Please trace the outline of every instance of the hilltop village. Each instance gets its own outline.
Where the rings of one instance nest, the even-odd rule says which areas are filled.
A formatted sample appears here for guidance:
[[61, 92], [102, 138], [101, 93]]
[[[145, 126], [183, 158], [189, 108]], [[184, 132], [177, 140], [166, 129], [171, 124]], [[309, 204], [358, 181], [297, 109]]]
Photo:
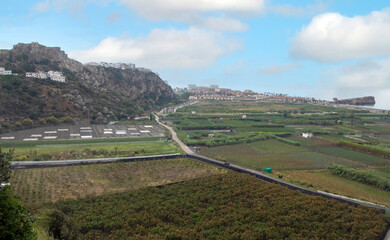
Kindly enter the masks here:
[[181, 94], [186, 92], [190, 93], [189, 100], [220, 100], [243, 101], [255, 101], [278, 102], [283, 102], [306, 103], [320, 103], [325, 104], [328, 102], [323, 100], [318, 100], [314, 98], [307, 97], [303, 97], [289, 96], [287, 94], [273, 93], [268, 92], [262, 93], [255, 92], [251, 90], [246, 90], [242, 91], [238, 90], [234, 90], [227, 88], [221, 88], [217, 85], [203, 86], [198, 86], [194, 84], [189, 84], [187, 88], [175, 88], [174, 90], [177, 94]]

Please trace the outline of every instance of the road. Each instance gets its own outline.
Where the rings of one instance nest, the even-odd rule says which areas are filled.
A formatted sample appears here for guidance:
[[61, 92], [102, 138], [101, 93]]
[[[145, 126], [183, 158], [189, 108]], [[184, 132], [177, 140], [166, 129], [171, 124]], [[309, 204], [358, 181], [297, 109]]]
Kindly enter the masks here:
[[194, 152], [178, 138], [176, 133], [173, 128], [167, 125], [162, 123], [160, 120], [158, 115], [154, 114], [156, 122], [167, 129], [171, 132], [172, 138], [174, 141], [178, 143], [181, 148], [182, 148], [185, 153], [189, 154], [193, 154]]
[[16, 169], [36, 168], [43, 167], [53, 167], [73, 165], [82, 164], [108, 163], [116, 162], [119, 160], [135, 161], [138, 160], [146, 160], [175, 157], [180, 156], [179, 152], [176, 154], [154, 155], [148, 156], [126, 157], [104, 158], [89, 159], [69, 160], [65, 160], [43, 161], [27, 161], [15, 162], [11, 162], [11, 168]]

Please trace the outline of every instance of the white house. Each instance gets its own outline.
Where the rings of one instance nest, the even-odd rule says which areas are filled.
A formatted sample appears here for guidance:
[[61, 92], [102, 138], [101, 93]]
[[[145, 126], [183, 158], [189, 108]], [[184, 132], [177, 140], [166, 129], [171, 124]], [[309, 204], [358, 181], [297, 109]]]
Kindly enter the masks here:
[[62, 74], [61, 72], [53, 71], [49, 71], [48, 74], [49, 78], [54, 81], [63, 82], [65, 82], [65, 78]]
[[310, 138], [314, 135], [311, 133], [305, 132], [307, 133], [301, 133], [301, 136], [305, 138]]
[[26, 72], [26, 77], [33, 78], [46, 79], [48, 78], [47, 74], [41, 71], [37, 72]]
[[0, 75], [12, 75], [12, 71], [10, 70], [6, 70], [5, 68], [1, 67], [0, 68]]

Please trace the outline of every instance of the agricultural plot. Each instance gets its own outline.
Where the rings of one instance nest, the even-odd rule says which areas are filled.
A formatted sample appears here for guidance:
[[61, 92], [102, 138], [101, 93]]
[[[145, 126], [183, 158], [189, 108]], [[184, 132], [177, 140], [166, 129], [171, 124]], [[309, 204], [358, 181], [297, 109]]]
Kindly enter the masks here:
[[22, 147], [16, 147], [14, 152], [16, 160], [21, 161], [30, 160], [34, 161], [51, 160], [58, 160], [81, 159], [94, 158], [140, 156], [180, 153], [182, 153], [182, 149], [174, 142], [161, 141], [148, 141], [114, 142], [83, 143], [73, 144], [71, 140], [65, 144], [57, 144], [41, 145]]
[[22, 170], [15, 170], [11, 179], [11, 183], [16, 194], [20, 197], [22, 202], [31, 207], [35, 207], [42, 206], [46, 203], [70, 198], [74, 199], [90, 195], [98, 195], [135, 190], [141, 188], [149, 186], [155, 186], [207, 176], [218, 174], [227, 172], [225, 170], [211, 165], [196, 161], [185, 159], [168, 159], [164, 160], [158, 160], [138, 162], [115, 163], [109, 164], [61, 167], [53, 168], [42, 168]]
[[0, 135], [0, 143], [5, 142], [31, 142], [47, 140], [69, 140], [86, 139], [107, 138], [152, 137], [165, 137], [165, 131], [160, 125], [71, 125], [65, 126], [42, 127], [33, 129], [18, 131], [12, 133]]
[[56, 203], [53, 209], [54, 213], [45, 218], [55, 227], [53, 233], [66, 239], [72, 237], [83, 239], [279, 239], [379, 239], [385, 231], [390, 219], [377, 210], [361, 207], [354, 207], [337, 201], [324, 198], [306, 195], [275, 184], [266, 183], [246, 174], [229, 173], [220, 175], [197, 179], [159, 188], [147, 188], [132, 192], [73, 200]]
[[221, 101], [215, 102], [217, 101], [201, 101], [196, 104], [178, 109], [178, 112], [190, 112], [194, 111], [200, 113], [247, 113], [268, 112], [291, 111], [295, 111], [298, 113], [312, 113], [335, 112], [351, 112], [350, 110], [325, 106], [318, 105], [304, 104], [282, 103], [276, 103], [254, 102], [243, 102]]
[[269, 167], [278, 170], [315, 169], [325, 169], [329, 164], [334, 163], [352, 167], [361, 167], [365, 165], [350, 160], [334, 156], [327, 155], [306, 149], [305, 148], [292, 146], [275, 140], [267, 140], [248, 144], [244, 144], [214, 147], [210, 148], [203, 148], [200, 153], [210, 157], [235, 163], [260, 170]]
[[283, 176], [283, 180], [291, 182], [302, 186], [316, 189], [346, 196], [380, 204], [385, 206], [390, 207], [390, 192], [386, 191], [361, 183], [350, 180], [337, 176], [333, 175], [326, 170], [305, 170], [301, 171], [292, 171], [274, 172], [274, 177]]
[[320, 147], [322, 148], [317, 148], [316, 151], [332, 156], [340, 157], [368, 165], [373, 166], [377, 166], [390, 165], [390, 160], [388, 159], [378, 157], [363, 153], [350, 150], [338, 147]]

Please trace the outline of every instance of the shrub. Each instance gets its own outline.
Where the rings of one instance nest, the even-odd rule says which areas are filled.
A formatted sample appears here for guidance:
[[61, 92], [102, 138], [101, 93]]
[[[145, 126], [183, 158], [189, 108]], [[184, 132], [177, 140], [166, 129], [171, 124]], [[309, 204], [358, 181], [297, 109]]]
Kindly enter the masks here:
[[353, 169], [354, 168], [348, 168], [340, 165], [332, 164], [328, 167], [328, 168], [331, 173], [338, 176], [351, 180], [374, 186], [386, 191], [390, 191], [390, 181], [385, 178], [378, 176], [371, 172]]
[[33, 122], [30, 118], [27, 118], [22, 121], [22, 125], [26, 127], [32, 127], [34, 123]]

